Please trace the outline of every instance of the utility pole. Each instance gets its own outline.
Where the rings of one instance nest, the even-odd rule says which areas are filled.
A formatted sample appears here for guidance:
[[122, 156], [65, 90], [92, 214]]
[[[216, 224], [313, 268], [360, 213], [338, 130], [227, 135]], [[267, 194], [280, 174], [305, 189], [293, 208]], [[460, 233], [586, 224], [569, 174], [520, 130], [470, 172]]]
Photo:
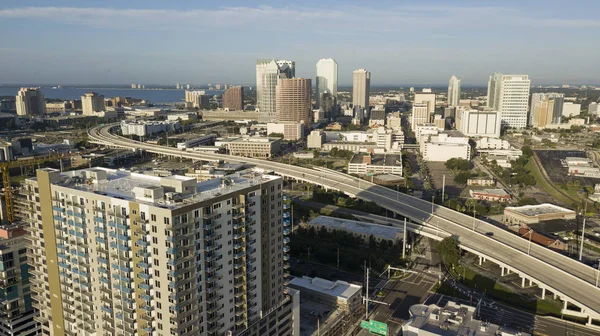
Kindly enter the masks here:
[[366, 268], [366, 262], [365, 260], [366, 276], [366, 290], [365, 309], [365, 320], [369, 319], [368, 318], [368, 313], [369, 295], [369, 270], [370, 269]]
[[432, 208], [431, 206], [431, 213], [433, 216], [434, 212], [434, 201], [435, 197], [436, 196], [432, 195], [432, 199], [431, 204]]
[[445, 188], [445, 173], [443, 176], [442, 191], [442, 205], [444, 204], [444, 200]]
[[587, 208], [587, 202], [585, 202], [584, 210], [583, 215], [582, 233], [580, 246], [579, 261], [581, 261], [582, 260], [583, 250], [585, 235], [586, 216]]
[[408, 219], [404, 218], [403, 239], [403, 246], [402, 255], [402, 259], [405, 259], [406, 245], [406, 239], [407, 235], [406, 232], [407, 224], [407, 220]]

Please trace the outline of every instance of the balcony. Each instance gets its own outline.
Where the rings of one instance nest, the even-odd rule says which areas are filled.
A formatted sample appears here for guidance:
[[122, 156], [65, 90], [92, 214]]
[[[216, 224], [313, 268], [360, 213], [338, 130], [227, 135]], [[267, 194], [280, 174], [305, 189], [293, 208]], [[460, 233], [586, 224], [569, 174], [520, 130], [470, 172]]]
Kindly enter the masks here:
[[290, 230], [288, 228], [284, 228], [283, 230], [283, 234], [285, 235], [289, 235], [290, 234]]
[[283, 251], [286, 253], [287, 253], [291, 250], [290, 249], [289, 245], [284, 245], [283, 247]]
[[289, 261], [290, 258], [289, 255], [284, 255], [283, 258], [284, 261]]
[[288, 237], [284, 237], [283, 242], [285, 244], [289, 244], [290, 242], [290, 238]]

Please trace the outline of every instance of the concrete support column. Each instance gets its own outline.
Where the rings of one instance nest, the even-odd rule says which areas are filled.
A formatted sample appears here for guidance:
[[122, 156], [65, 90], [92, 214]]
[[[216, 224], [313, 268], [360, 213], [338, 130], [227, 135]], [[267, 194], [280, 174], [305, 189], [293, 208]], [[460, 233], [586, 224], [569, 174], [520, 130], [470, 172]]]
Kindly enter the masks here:
[[592, 325], [592, 319], [591, 315], [588, 316], [587, 325]]
[[525, 287], [525, 279], [526, 281], [525, 277], [522, 277], [522, 287]]
[[541, 297], [543, 301], [545, 299], [546, 289], [544, 288], [542, 288], [542, 297]]
[[479, 265], [482, 265], [483, 257], [479, 256]]
[[557, 296], [554, 292], [553, 294], [553, 299], [556, 300], [557, 298]]
[[505, 268], [501, 266], [501, 276], [505, 276]]
[[506, 271], [507, 271], [506, 275], [509, 275], [510, 273], [510, 269], [507, 268]]
[[529, 285], [530, 287], [533, 286], [533, 282], [532, 279], [529, 279]]
[[567, 309], [568, 301], [565, 299], [564, 301], [563, 310], [566, 310]]

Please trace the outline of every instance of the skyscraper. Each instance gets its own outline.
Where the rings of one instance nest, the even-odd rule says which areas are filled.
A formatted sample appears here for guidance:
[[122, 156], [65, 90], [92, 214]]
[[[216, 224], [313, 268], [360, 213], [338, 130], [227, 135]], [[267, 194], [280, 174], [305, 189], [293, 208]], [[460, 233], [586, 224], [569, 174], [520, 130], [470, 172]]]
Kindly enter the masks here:
[[98, 94], [94, 92], [85, 93], [81, 98], [82, 102], [82, 115], [93, 115], [97, 112], [105, 111], [105, 107], [104, 96]]
[[223, 100], [223, 108], [226, 108], [230, 110], [244, 110], [244, 90], [242, 86], [235, 86], [231, 87], [224, 92], [222, 102]]
[[311, 79], [297, 78], [289, 79], [285, 78], [279, 80], [276, 89], [276, 121], [279, 123], [302, 123], [308, 126], [311, 122], [311, 114], [312, 108], [311, 104], [312, 92]]
[[279, 78], [293, 78], [295, 75], [295, 61], [275, 60], [258, 60], [256, 64], [256, 78], [257, 106], [259, 110], [259, 122], [264, 123], [275, 122], [276, 118], [276, 88]]
[[561, 121], [564, 99], [564, 94], [560, 93], [533, 93], [531, 96], [531, 103], [529, 120], [529, 124], [534, 127], [543, 128], [550, 124], [559, 124]]
[[41, 91], [36, 88], [21, 88], [18, 93], [16, 97], [16, 105], [17, 115], [24, 116], [41, 116], [46, 113], [46, 109], [44, 96]]
[[414, 131], [417, 125], [425, 124], [430, 122], [430, 115], [427, 103], [413, 103], [412, 109], [411, 120], [411, 127]]
[[503, 75], [499, 73], [491, 74], [488, 84], [488, 106], [496, 110], [500, 113], [502, 124], [509, 127], [516, 128], [526, 128], [528, 120], [527, 116], [529, 101], [530, 85], [530, 81], [527, 75]]
[[337, 64], [335, 60], [330, 58], [326, 59], [320, 59], [316, 64], [316, 90], [317, 96], [316, 98], [317, 106], [321, 106], [321, 102], [322, 96], [325, 92], [329, 92], [334, 99], [337, 99], [337, 87], [338, 81]]
[[32, 219], [32, 254], [35, 261], [32, 282], [36, 284], [35, 299], [45, 334], [52, 335], [199, 335], [223, 335], [231, 331], [234, 335], [247, 331], [249, 335], [281, 335], [292, 326], [291, 299], [284, 291], [284, 277], [288, 250], [289, 216], [285, 212], [281, 178], [250, 170], [199, 183], [193, 178], [180, 176], [154, 177], [117, 170], [93, 168], [62, 173], [53, 169], [38, 169], [36, 177], [26, 181], [27, 188], [35, 202]]
[[457, 76], [452, 76], [449, 81], [448, 92], [448, 96], [447, 98], [448, 102], [448, 106], [458, 106], [459, 104], [461, 89], [461, 80], [456, 77]]
[[368, 110], [369, 104], [370, 80], [370, 73], [364, 69], [358, 69], [353, 72], [353, 106], [359, 106]]

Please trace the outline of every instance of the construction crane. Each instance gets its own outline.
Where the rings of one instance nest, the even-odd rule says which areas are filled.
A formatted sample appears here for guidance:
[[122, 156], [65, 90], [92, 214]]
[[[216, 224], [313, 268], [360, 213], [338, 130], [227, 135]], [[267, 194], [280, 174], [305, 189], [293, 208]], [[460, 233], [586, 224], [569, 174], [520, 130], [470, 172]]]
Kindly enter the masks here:
[[61, 167], [62, 169], [62, 159], [70, 157], [80, 153], [71, 153], [67, 154], [57, 153], [52, 153], [48, 155], [24, 159], [2, 162], [0, 162], [0, 166], [3, 178], [3, 183], [5, 203], [7, 215], [7, 219], [9, 223], [13, 223], [15, 220], [12, 188], [10, 179], [9, 168], [24, 167], [30, 166], [34, 168], [42, 162], [60, 160]]

